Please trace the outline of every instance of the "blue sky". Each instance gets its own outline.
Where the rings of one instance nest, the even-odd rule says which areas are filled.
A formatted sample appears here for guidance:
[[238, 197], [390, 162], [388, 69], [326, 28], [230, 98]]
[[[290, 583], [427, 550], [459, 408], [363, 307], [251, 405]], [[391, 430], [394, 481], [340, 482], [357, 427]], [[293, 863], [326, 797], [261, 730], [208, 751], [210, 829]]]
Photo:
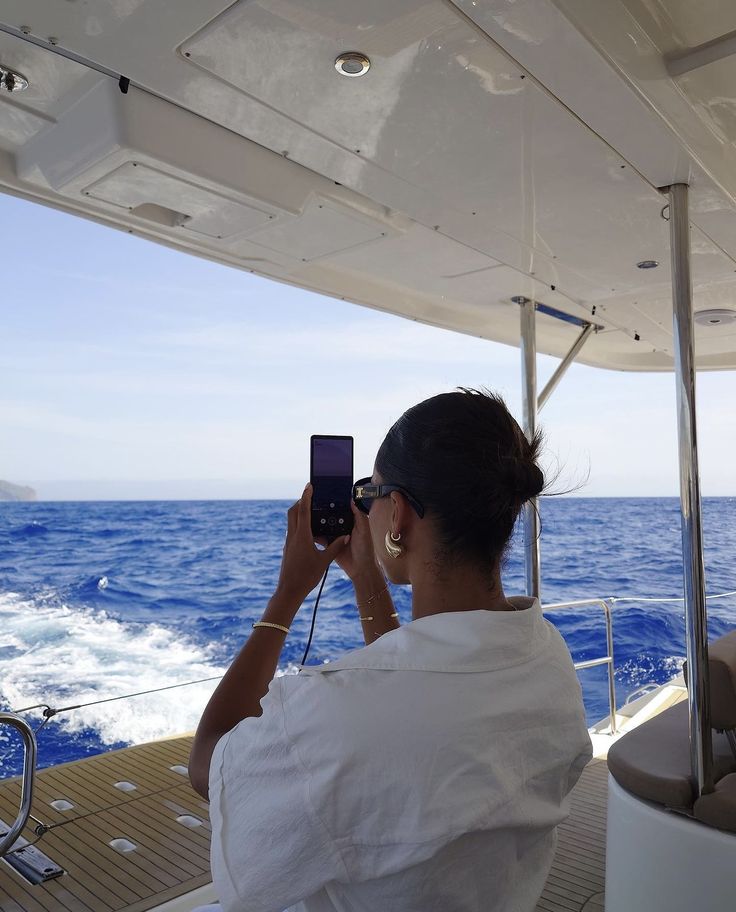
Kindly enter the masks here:
[[[356, 440], [356, 475], [370, 474], [374, 453], [388, 427], [404, 409], [423, 398], [459, 386], [488, 386], [501, 392], [516, 415], [520, 414], [519, 350], [425, 326], [306, 292], [188, 256], [44, 207], [0, 196], [4, 265], [0, 391], [0, 479], [34, 485], [42, 498], [193, 497], [294, 497], [308, 476], [309, 435], [313, 433], [352, 434]], [[678, 493], [673, 375], [616, 373], [574, 364], [540, 416], [547, 435], [547, 465], [561, 468], [561, 487], [590, 477], [579, 493], [587, 496], [672, 495]], [[736, 451], [736, 372], [698, 375], [701, 474], [704, 495], [736, 495], [731, 454]], [[540, 356], [538, 369], [541, 388], [557, 361]]]

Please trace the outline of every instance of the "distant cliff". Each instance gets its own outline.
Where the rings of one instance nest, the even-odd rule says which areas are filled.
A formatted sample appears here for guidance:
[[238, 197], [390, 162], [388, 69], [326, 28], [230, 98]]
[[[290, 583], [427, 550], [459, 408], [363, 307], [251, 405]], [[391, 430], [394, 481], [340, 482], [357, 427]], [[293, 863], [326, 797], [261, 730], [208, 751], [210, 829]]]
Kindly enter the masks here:
[[0, 480], [0, 501], [32, 501], [36, 500], [36, 491], [31, 487], [15, 485], [9, 482]]

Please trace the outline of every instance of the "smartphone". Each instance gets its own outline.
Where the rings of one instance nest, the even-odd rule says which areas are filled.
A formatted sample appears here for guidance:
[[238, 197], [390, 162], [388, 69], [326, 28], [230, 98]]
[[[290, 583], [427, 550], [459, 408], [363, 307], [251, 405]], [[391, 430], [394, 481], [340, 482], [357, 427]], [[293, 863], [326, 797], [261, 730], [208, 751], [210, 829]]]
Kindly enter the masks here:
[[324, 537], [331, 540], [341, 535], [351, 533], [353, 525], [353, 518], [351, 506], [353, 479], [353, 438], [349, 436], [321, 435], [312, 435], [311, 440], [310, 481], [313, 487], [311, 514], [311, 528], [315, 538]]

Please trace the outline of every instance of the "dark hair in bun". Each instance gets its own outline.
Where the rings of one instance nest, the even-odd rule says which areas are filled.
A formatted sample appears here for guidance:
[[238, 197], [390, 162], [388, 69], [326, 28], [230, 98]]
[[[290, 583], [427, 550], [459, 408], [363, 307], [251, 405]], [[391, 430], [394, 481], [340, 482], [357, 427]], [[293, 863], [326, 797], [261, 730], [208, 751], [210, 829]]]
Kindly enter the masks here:
[[424, 505], [426, 512], [437, 524], [442, 549], [446, 554], [483, 565], [495, 566], [509, 544], [517, 518], [524, 503], [541, 493], [545, 484], [543, 473], [537, 464], [542, 438], [539, 432], [529, 441], [499, 395], [487, 391], [462, 388], [455, 392], [437, 395], [410, 408], [390, 429], [377, 454], [376, 469], [385, 482], [403, 486]]

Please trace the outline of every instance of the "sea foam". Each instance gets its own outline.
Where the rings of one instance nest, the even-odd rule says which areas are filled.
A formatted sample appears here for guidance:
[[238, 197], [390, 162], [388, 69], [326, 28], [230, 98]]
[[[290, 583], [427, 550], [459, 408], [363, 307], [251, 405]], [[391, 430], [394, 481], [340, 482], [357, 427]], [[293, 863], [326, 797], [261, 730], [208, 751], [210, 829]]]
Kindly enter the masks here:
[[[0, 702], [13, 710], [42, 702], [58, 708], [224, 674], [225, 669], [209, 660], [212, 647], [199, 645], [155, 623], [123, 623], [98, 610], [65, 605], [49, 591], [30, 601], [12, 593], [0, 595]], [[48, 724], [62, 726], [70, 735], [85, 729], [95, 729], [103, 743], [138, 743], [192, 730], [218, 681], [213, 681], [86, 707], [61, 714]]]

